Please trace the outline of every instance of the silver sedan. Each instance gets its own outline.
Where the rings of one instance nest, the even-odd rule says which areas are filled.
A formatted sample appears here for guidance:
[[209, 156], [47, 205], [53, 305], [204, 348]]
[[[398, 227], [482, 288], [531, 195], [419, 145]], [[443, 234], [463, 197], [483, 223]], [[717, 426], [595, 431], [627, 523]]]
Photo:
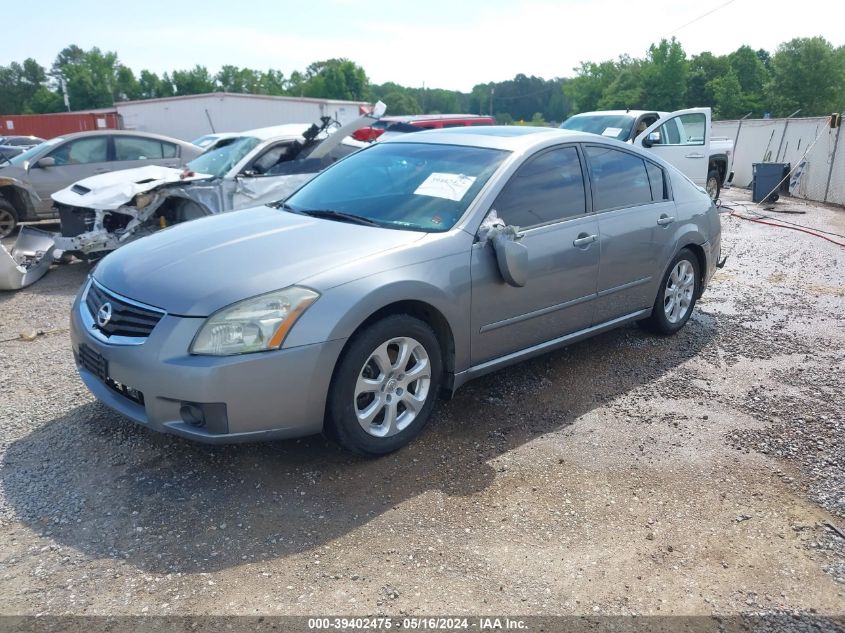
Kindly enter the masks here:
[[302, 436], [324, 431], [351, 451], [374, 456], [398, 449], [421, 432], [440, 396], [448, 396], [472, 378], [635, 320], [662, 336], [683, 328], [716, 268], [720, 250], [720, 218], [706, 193], [661, 159], [623, 143], [583, 133], [540, 128], [490, 127], [423, 132], [376, 144], [336, 163], [281, 203], [197, 220], [136, 241], [104, 258], [80, 292], [72, 310], [72, 344], [81, 377], [98, 400], [148, 428], [214, 443]]

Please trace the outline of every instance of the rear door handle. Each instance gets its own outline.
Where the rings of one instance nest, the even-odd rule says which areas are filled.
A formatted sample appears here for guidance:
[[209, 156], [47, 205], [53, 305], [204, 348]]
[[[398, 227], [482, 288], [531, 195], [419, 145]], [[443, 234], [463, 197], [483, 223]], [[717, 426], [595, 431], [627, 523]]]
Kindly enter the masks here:
[[592, 243], [595, 242], [598, 236], [582, 233], [573, 241], [573, 245], [577, 247], [587, 246]]
[[661, 215], [657, 221], [657, 224], [661, 226], [667, 226], [675, 221], [675, 217], [665, 215]]
[[704, 158], [704, 154], [698, 153], [693, 152], [693, 153], [686, 154], [685, 157], [688, 158], [697, 159]]

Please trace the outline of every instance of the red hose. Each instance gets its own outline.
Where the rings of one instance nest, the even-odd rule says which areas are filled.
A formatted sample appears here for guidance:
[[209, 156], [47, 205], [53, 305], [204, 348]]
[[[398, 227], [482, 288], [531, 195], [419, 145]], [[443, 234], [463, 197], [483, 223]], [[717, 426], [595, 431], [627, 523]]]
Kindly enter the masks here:
[[845, 248], [845, 243], [839, 242], [826, 236], [801, 227], [786, 225], [745, 216], [739, 214], [732, 210], [730, 215], [738, 218], [761, 224], [763, 224], [775, 227], [795, 230], [804, 233], [820, 238], [837, 245]]

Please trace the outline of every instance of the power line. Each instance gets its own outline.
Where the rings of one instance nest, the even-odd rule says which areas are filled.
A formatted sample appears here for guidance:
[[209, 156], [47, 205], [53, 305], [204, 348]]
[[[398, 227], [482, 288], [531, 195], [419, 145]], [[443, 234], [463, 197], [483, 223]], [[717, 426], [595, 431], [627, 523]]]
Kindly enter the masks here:
[[736, 0], [727, 0], [729, 1], [705, 13], [682, 25], [670, 31], [669, 35], [673, 35], [682, 29], [712, 14], [733, 3]]

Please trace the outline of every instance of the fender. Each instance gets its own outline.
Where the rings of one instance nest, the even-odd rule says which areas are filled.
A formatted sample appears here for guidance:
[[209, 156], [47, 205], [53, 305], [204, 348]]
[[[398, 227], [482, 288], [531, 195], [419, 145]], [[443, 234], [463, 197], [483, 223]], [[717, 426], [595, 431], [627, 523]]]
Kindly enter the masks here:
[[[42, 200], [31, 185], [16, 178], [8, 177], [0, 177], [0, 197], [6, 198], [15, 208], [19, 215], [18, 219], [22, 221], [34, 214], [34, 210]], [[11, 189], [12, 196], [10, 196], [4, 191], [7, 187]]]

